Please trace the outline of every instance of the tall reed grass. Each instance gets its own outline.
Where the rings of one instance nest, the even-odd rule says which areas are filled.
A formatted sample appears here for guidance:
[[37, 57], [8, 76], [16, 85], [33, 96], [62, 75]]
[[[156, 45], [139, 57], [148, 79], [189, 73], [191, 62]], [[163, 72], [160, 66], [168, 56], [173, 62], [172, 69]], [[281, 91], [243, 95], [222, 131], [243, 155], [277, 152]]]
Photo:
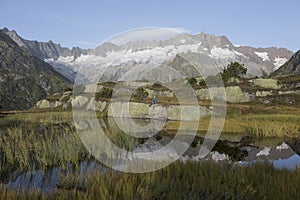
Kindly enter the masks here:
[[212, 162], [199, 163], [191, 162], [184, 163], [177, 162], [161, 170], [155, 172], [139, 174], [118, 173], [114, 172], [103, 174], [91, 174], [83, 178], [75, 174], [66, 177], [62, 179], [58, 189], [50, 193], [43, 193], [39, 191], [15, 191], [7, 189], [0, 189], [0, 199], [13, 199], [17, 198], [28, 199], [128, 199], [226, 199], [300, 199], [299, 187], [300, 183], [300, 170], [291, 171], [287, 170], [276, 170], [270, 163], [259, 163], [248, 166], [234, 166], [231, 164], [220, 164]]

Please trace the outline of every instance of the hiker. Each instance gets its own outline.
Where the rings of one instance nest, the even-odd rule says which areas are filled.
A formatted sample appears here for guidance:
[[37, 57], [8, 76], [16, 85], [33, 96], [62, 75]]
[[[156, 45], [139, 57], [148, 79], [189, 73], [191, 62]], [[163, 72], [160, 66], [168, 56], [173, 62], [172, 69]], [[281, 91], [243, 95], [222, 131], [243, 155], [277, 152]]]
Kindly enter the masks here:
[[152, 104], [157, 104], [157, 100], [155, 95], [152, 102]]
[[152, 106], [153, 104], [157, 104], [157, 100], [155, 95], [149, 106]]

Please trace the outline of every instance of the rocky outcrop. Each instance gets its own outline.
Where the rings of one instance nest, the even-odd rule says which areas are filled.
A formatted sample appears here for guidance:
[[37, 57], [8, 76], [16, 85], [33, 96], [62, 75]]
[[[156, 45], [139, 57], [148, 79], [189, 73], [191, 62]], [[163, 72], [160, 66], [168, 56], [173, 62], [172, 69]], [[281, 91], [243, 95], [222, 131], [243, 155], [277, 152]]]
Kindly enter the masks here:
[[230, 86], [225, 88], [226, 98], [223, 94], [224, 88], [218, 87], [212, 87], [209, 89], [203, 89], [195, 90], [195, 95], [201, 100], [209, 100], [212, 98], [210, 97], [218, 98], [218, 99], [234, 103], [243, 102], [247, 102], [251, 100], [248, 94], [247, 93], [243, 93], [239, 86]]
[[128, 118], [126, 117], [139, 118], [149, 118], [149, 106], [148, 104], [132, 102], [114, 102], [109, 105], [107, 113], [107, 116], [112, 117], [123, 117]]
[[198, 106], [181, 106], [177, 105], [167, 106], [158, 105], [158, 104], [150, 106], [148, 104], [132, 102], [117, 102], [109, 104], [107, 115], [109, 117], [141, 118], [160, 119], [176, 120], [189, 121], [198, 121], [199, 117], [203, 117], [209, 115], [210, 115], [210, 111], [206, 107]]
[[85, 86], [84, 92], [87, 93], [92, 93], [101, 91], [104, 87], [105, 86], [93, 84], [89, 84]]
[[87, 97], [83, 96], [75, 96], [77, 97], [72, 97], [71, 99], [71, 103], [73, 108], [76, 107], [74, 108], [79, 108], [83, 106], [89, 102], [89, 99]]
[[199, 116], [202, 117], [210, 115], [210, 112], [212, 112], [205, 107], [199, 106], [178, 106], [172, 105], [167, 108], [167, 117], [169, 120], [173, 120], [192, 121], [197, 121], [199, 120]]
[[267, 79], [260, 78], [256, 79], [253, 79], [253, 82], [254, 86], [257, 86], [268, 89], [279, 89], [282, 87], [278, 84], [278, 80], [274, 79]]
[[274, 76], [290, 75], [297, 74], [299, 75], [300, 73], [300, 50], [299, 50], [284, 64], [276, 71], [271, 75]]
[[39, 101], [38, 101], [36, 105], [38, 108], [43, 109], [47, 109], [53, 107], [53, 105], [51, 105], [51, 104], [48, 100], [44, 99]]
[[43, 99], [41, 100], [36, 103], [35, 107], [39, 109], [48, 109], [59, 108], [66, 109], [71, 108], [71, 104], [72, 98], [71, 100], [72, 91], [68, 91], [61, 94], [56, 94], [52, 96], [56, 96], [56, 98], [54, 99], [47, 97], [49, 98]]
[[168, 90], [164, 90], [158, 91], [146, 88], [147, 89], [145, 89], [148, 94], [149, 97], [152, 97], [156, 95], [157, 96], [161, 97], [172, 98], [174, 96], [173, 92], [172, 92]]

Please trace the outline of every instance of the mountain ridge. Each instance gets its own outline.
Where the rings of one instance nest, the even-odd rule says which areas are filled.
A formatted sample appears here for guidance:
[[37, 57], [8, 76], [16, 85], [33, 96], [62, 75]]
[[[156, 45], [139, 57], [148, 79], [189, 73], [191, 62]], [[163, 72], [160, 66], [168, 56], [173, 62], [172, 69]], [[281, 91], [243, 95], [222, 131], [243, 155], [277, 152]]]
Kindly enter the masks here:
[[114, 70], [116, 66], [124, 69], [118, 69], [114, 72], [110, 70], [111, 75], [106, 77], [107, 80], [115, 80], [119, 78], [123, 72], [143, 64], [160, 65], [163, 63], [172, 63], [172, 60], [176, 58], [176, 55], [184, 54], [186, 55], [190, 53], [189, 57], [205, 57], [206, 61], [208, 57], [212, 60], [209, 63], [215, 62], [219, 71], [233, 61], [244, 63], [248, 70], [248, 77], [260, 76], [264, 73], [269, 74], [276, 70], [292, 56], [293, 52], [285, 48], [270, 47], [264, 48], [260, 47], [258, 48], [247, 46], [234, 46], [226, 36], [219, 36], [202, 32], [194, 34], [181, 33], [173, 37], [162, 40], [140, 41], [142, 40], [132, 41], [119, 45], [113, 43], [109, 41], [102, 44], [93, 49], [84, 50], [79, 48], [71, 50], [54, 43], [50, 41], [46, 43], [34, 41], [29, 41], [22, 38], [13, 31], [5, 30], [9, 35], [17, 41], [25, 43], [24, 47], [34, 54], [39, 56], [52, 65], [54, 69], [70, 79], [74, 81], [77, 73], [80, 68], [84, 66], [86, 68], [83, 75], [87, 80], [95, 79], [93, 71], [97, 67], [102, 70], [105, 63], [112, 62], [112, 67]]
[[53, 67], [43, 61], [30, 53], [27, 49], [22, 48], [7, 35], [0, 30], [0, 110], [27, 109], [31, 107], [39, 100], [47, 95], [57, 92], [63, 91], [70, 84], [69, 80], [53, 69]]

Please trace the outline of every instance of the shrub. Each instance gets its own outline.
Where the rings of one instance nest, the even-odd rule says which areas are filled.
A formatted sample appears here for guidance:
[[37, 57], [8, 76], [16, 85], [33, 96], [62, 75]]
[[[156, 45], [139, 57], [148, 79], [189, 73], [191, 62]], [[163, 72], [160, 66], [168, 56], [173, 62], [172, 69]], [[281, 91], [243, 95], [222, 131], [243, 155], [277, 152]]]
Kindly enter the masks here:
[[188, 78], [188, 83], [194, 88], [195, 87], [197, 83], [197, 79], [193, 77], [192, 78]]
[[141, 100], [147, 97], [148, 97], [148, 92], [142, 87], [140, 87], [136, 90], [135, 91], [133, 94], [133, 97], [137, 99]]
[[111, 98], [112, 96], [113, 89], [105, 87], [103, 88], [98, 92], [95, 94], [95, 99], [98, 100], [102, 98]]
[[244, 64], [241, 64], [237, 62], [230, 62], [232, 63], [228, 64], [226, 68], [224, 68], [222, 73], [221, 74], [222, 77], [224, 82], [228, 82], [231, 78], [239, 78], [243, 76], [247, 73], [247, 68], [244, 67]]

